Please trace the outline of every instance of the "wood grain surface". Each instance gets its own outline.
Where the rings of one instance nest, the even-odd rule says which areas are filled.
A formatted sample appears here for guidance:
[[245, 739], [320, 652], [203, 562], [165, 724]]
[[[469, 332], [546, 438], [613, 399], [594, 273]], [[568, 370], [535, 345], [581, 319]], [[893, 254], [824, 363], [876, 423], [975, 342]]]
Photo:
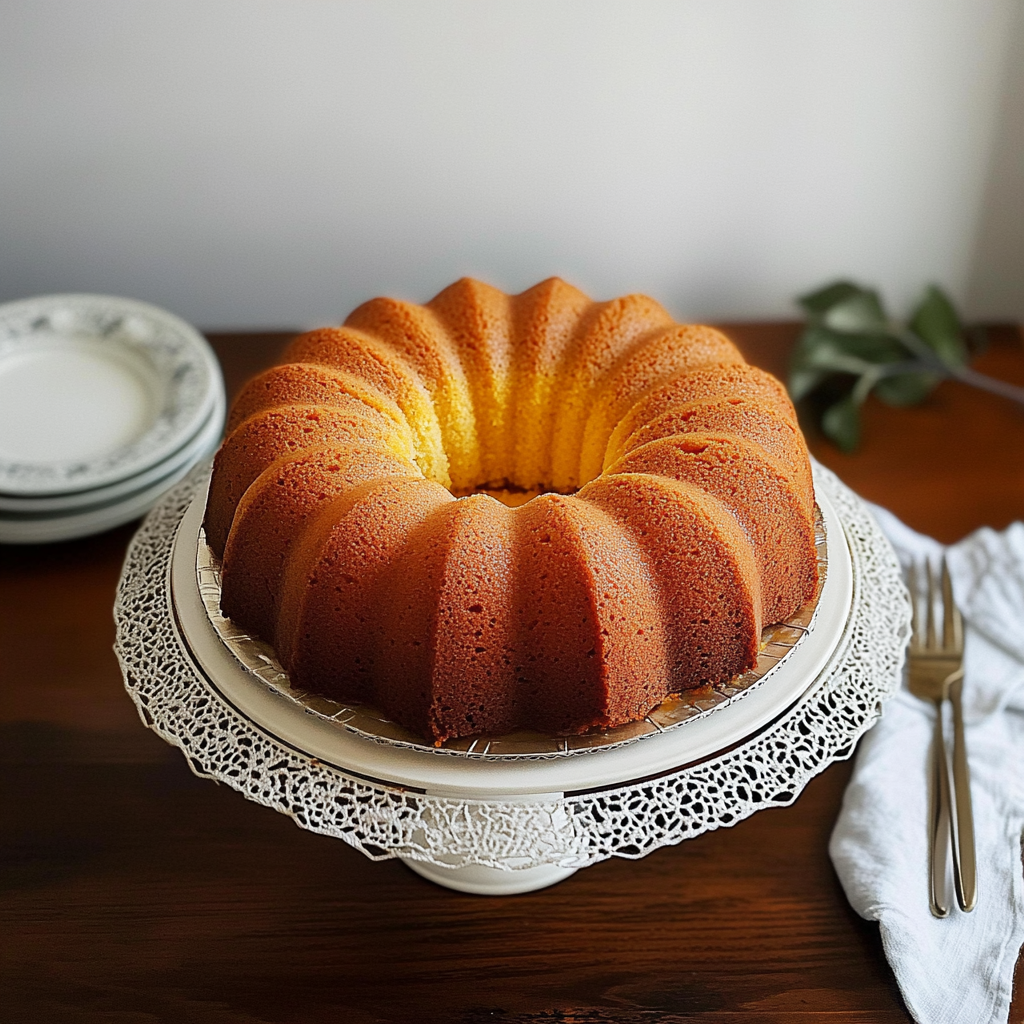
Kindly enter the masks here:
[[[764, 811], [737, 825], [633, 861], [605, 861], [539, 893], [489, 899], [440, 889], [394, 862], [373, 864], [341, 842], [303, 832], [288, 819], [190, 773], [182, 756], [143, 728], [124, 689], [111, 648], [113, 592], [133, 525], [80, 541], [36, 547], [0, 547], [0, 1022], [7, 1024], [312, 1024], [322, 1022], [664, 1022], [909, 1022], [881, 948], [877, 928], [851, 912], [830, 866], [826, 846], [852, 766], [838, 763], [813, 781], [792, 808]], [[873, 403], [866, 409], [863, 451], [844, 457], [810, 429], [813, 452], [862, 494], [893, 509], [909, 523], [949, 542], [982, 525], [1001, 526], [1024, 515], [1024, 410], [958, 385], [945, 383], [921, 409], [895, 411]], [[230, 391], [277, 355], [289, 335], [213, 335]], [[781, 374], [798, 327], [791, 324], [725, 325], [752, 361]], [[1016, 330], [1000, 329], [977, 366], [1024, 384], [1024, 353]], [[1020, 998], [1010, 1020], [1024, 1022]]]

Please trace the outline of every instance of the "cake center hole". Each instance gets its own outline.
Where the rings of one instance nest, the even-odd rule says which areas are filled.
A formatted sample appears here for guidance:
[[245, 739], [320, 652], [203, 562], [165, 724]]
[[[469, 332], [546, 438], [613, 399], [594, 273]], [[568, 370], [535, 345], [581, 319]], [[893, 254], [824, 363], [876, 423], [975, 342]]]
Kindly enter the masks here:
[[529, 490], [510, 485], [506, 487], [497, 487], [481, 486], [462, 492], [453, 492], [458, 497], [464, 497], [474, 494], [487, 494], [509, 507], [518, 507], [525, 504], [534, 497], [543, 492], [538, 490]]
[[[486, 494], [496, 499], [508, 507], [515, 508], [524, 505], [533, 498], [541, 494], [554, 493], [552, 488], [538, 488], [527, 489], [511, 483], [506, 483], [500, 486], [486, 484], [463, 490], [451, 490], [457, 499], [477, 494]], [[575, 490], [567, 493], [577, 493]]]

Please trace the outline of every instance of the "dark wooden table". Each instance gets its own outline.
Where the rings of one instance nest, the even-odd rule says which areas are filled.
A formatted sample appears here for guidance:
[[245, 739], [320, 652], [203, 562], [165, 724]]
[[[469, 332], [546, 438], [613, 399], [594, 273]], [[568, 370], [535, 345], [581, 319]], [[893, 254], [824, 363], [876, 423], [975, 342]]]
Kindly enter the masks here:
[[[638, 862], [615, 860], [590, 867], [550, 890], [515, 897], [479, 898], [437, 888], [394, 861], [375, 865], [341, 842], [303, 832], [288, 819], [190, 773], [180, 753], [143, 728], [126, 693], [113, 655], [111, 605], [132, 525], [90, 539], [33, 548], [0, 547], [0, 1019], [5, 1024], [312, 1024], [316, 1022], [510, 1022], [797, 1021], [903, 1022], [909, 1019], [881, 950], [877, 926], [857, 918], [846, 902], [827, 857], [827, 842], [851, 768], [838, 763], [813, 781], [792, 808], [766, 810], [737, 825], [655, 853]], [[999, 527], [1024, 516], [1024, 410], [954, 384], [944, 384], [922, 408], [900, 411], [868, 404], [862, 453], [844, 457], [812, 434], [812, 450], [862, 494], [891, 508], [912, 525], [949, 542], [982, 525]], [[244, 378], [274, 359], [288, 335], [213, 335], [232, 393]], [[782, 375], [794, 324], [727, 326], [751, 360]], [[983, 370], [1024, 384], [1024, 350], [1016, 330], [1002, 329], [976, 365]], [[1010, 1020], [1024, 1022], [1024, 999], [1018, 998]]]

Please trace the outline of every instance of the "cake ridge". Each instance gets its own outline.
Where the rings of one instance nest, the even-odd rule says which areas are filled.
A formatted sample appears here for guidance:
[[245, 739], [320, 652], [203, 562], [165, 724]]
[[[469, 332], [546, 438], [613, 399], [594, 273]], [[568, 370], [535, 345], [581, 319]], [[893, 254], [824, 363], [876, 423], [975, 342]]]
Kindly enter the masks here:
[[329, 327], [314, 330], [296, 337], [285, 350], [282, 362], [302, 362], [332, 367], [339, 366], [364, 375], [368, 383], [378, 388], [401, 408], [417, 437], [417, 460], [426, 475], [445, 486], [451, 483], [449, 467], [440, 423], [429, 392], [415, 369], [394, 350], [369, 334], [347, 327]]
[[431, 396], [439, 415], [453, 485], [459, 487], [472, 486], [480, 481], [482, 471], [478, 425], [471, 389], [457, 347], [431, 309], [401, 300], [379, 297], [363, 303], [346, 318], [345, 326], [358, 328], [391, 348], [415, 369]]
[[310, 512], [355, 483], [377, 477], [414, 475], [419, 471], [415, 464], [392, 454], [361, 445], [332, 445], [309, 449], [277, 459], [251, 485], [239, 501], [224, 550], [222, 573], [222, 608], [227, 616], [241, 622], [252, 622], [258, 635], [273, 638], [280, 597], [279, 584], [292, 544], [300, 540]]
[[690, 400], [707, 397], [751, 397], [768, 404], [796, 426], [797, 420], [795, 411], [784, 388], [773, 376], [747, 363], [729, 363], [720, 361], [691, 370], [682, 371], [654, 384], [639, 395], [617, 422], [609, 438], [607, 451], [616, 451], [622, 439], [655, 414]]
[[401, 457], [411, 457], [413, 450], [411, 436], [400, 431], [380, 414], [367, 406], [356, 412], [341, 407], [296, 404], [278, 406], [255, 412], [236, 427], [224, 442], [214, 461], [214, 472], [211, 484], [211, 505], [205, 520], [208, 541], [216, 554], [222, 555], [236, 510], [246, 491], [266, 468], [279, 459], [331, 443], [341, 445], [357, 442], [370, 446], [377, 444]]
[[673, 324], [627, 351], [608, 372], [595, 390], [582, 438], [579, 475], [581, 480], [594, 478], [602, 471], [607, 444], [617, 423], [640, 396], [677, 374], [692, 372], [705, 366], [746, 363], [742, 355], [728, 339], [715, 329], [701, 325], [683, 325]]
[[628, 295], [606, 302], [594, 304], [592, 317], [583, 322], [564, 352], [558, 369], [564, 381], [560, 404], [555, 416], [552, 451], [552, 484], [558, 491], [579, 486], [578, 472], [579, 456], [585, 422], [587, 396], [600, 379], [601, 375], [620, 353], [638, 339], [673, 321], [661, 305], [643, 295]]
[[273, 642], [279, 660], [286, 671], [291, 668], [302, 609], [302, 599], [308, 588], [317, 563], [322, 556], [323, 548], [341, 520], [372, 495], [390, 487], [405, 485], [417, 485], [425, 479], [421, 476], [397, 476], [393, 477], [375, 477], [361, 481], [345, 489], [318, 508], [305, 524], [288, 554], [282, 572], [280, 607]]
[[[817, 578], [813, 525], [799, 485], [782, 462], [753, 442], [732, 434], [696, 432], [654, 440], [626, 455], [608, 471], [609, 477], [631, 472], [642, 472], [690, 483], [720, 502], [740, 525], [754, 549], [764, 605], [763, 612], [766, 622], [783, 621], [794, 613], [812, 595]], [[786, 573], [780, 579], [778, 563], [785, 564]]]
[[510, 421], [515, 437], [514, 454], [510, 477], [526, 489], [541, 489], [552, 484], [551, 455], [555, 415], [552, 394], [562, 356], [594, 303], [584, 294], [559, 278], [552, 277], [515, 296], [511, 304], [512, 332], [515, 343]]
[[396, 553], [390, 573], [391, 587], [378, 610], [385, 638], [380, 651], [380, 670], [376, 694], [384, 709], [403, 724], [424, 720], [437, 740], [445, 738], [438, 729], [441, 710], [433, 700], [438, 652], [434, 643], [443, 615], [440, 605], [444, 597], [443, 584], [452, 582], [446, 563], [447, 551], [441, 549], [442, 542], [458, 530], [460, 520], [466, 517], [468, 500], [439, 506], [427, 514], [411, 532], [401, 550]]
[[[630, 718], [642, 703], [641, 716], [664, 696], [665, 670], [660, 660], [665, 647], [656, 643], [661, 630], [659, 605], [653, 598], [652, 578], [623, 549], [633, 544], [618, 521], [575, 496], [546, 494], [518, 510], [520, 546], [518, 565], [522, 606], [520, 616], [522, 662], [519, 683], [525, 694], [533, 695], [534, 721], [547, 731], [565, 733], [610, 725], [624, 702], [631, 703]], [[625, 643], [624, 634], [633, 631], [638, 621], [647, 621], [649, 635], [642, 645]], [[564, 687], [552, 688], [544, 684], [553, 667], [567, 681]], [[614, 685], [623, 671], [629, 672], [635, 684], [626, 690]], [[561, 644], [550, 623], [559, 621], [563, 637], [575, 637], [577, 642]], [[576, 587], [566, 587], [566, 580], [575, 580]]]
[[[648, 527], [637, 534], [651, 552], [654, 572], [668, 601], [677, 608], [677, 615], [691, 630], [677, 633], [672, 636], [670, 674], [673, 679], [688, 679], [687, 688], [726, 680], [755, 664], [763, 619], [756, 561], [751, 543], [721, 501], [690, 483], [655, 474], [625, 472], [599, 477], [580, 490], [582, 500], [610, 510], [628, 522], [633, 516]], [[659, 522], [655, 513], [671, 514], [672, 539], [666, 550], [655, 550], [650, 525]], [[694, 608], [705, 608], [715, 597], [719, 606], [737, 605], [725, 615], [707, 619]], [[708, 549], [714, 549], [715, 575], [705, 571], [686, 573], [685, 568], [708, 561]]]
[[425, 305], [447, 332], [466, 376], [481, 445], [481, 465], [479, 482], [494, 481], [507, 474], [510, 464], [508, 433], [509, 396], [511, 372], [511, 338], [510, 297], [489, 285], [465, 277], [446, 288]]
[[392, 398], [350, 372], [310, 363], [286, 363], [270, 367], [250, 380], [235, 398], [224, 431], [228, 436], [248, 417], [258, 412], [288, 404], [345, 404], [344, 398], [355, 399], [392, 420], [396, 426], [413, 435], [407, 416]]
[[624, 455], [649, 441], [676, 434], [733, 428], [734, 432], [759, 445], [798, 472], [806, 462], [806, 451], [796, 426], [773, 409], [758, 405], [748, 398], [732, 398], [718, 397], [691, 401], [671, 406], [636, 429], [622, 440], [619, 451], [606, 450], [602, 472]]
[[[455, 499], [435, 481], [396, 477], [376, 482], [376, 487], [361, 489], [348, 510], [309, 553], [310, 569], [301, 595], [295, 578], [291, 597], [299, 596], [298, 606], [293, 609], [293, 638], [289, 667], [295, 685], [334, 699], [373, 699], [386, 642], [378, 608], [398, 574], [397, 558], [415, 532], [429, 528], [431, 514]], [[345, 615], [350, 628], [338, 630], [337, 615]], [[367, 520], [376, 523], [371, 535], [366, 528]], [[296, 576], [304, 569], [300, 562], [292, 570]]]

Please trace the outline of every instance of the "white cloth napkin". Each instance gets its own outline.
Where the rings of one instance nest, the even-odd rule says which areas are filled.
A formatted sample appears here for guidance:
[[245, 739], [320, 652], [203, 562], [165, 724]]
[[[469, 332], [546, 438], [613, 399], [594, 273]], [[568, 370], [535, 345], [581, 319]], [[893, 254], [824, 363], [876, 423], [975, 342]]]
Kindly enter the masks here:
[[[1024, 875], [1021, 844], [1024, 827], [1024, 524], [1017, 522], [1001, 533], [984, 528], [946, 550], [956, 599], [966, 622], [964, 704], [978, 860], [978, 903], [973, 913], [962, 913], [954, 902], [948, 919], [935, 919], [929, 911], [928, 870], [929, 757], [934, 725], [933, 707], [903, 690], [886, 706], [882, 719], [863, 740], [830, 845], [830, 855], [850, 903], [862, 917], [879, 921], [883, 946], [909, 1010], [918, 1024], [994, 1024], [1008, 1020], [1015, 962], [1024, 938]], [[938, 556], [944, 548], [937, 542], [912, 531], [885, 509], [871, 508], [906, 570], [912, 557]]]

